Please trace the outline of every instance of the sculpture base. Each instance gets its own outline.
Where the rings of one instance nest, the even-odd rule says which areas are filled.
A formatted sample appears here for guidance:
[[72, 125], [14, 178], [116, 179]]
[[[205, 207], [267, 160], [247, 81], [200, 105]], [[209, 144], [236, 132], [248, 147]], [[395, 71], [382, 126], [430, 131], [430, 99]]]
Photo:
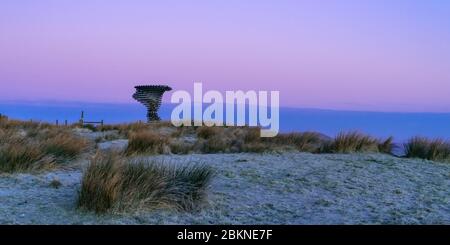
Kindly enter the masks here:
[[147, 114], [147, 121], [148, 123], [156, 121], [160, 121], [161, 119], [155, 111], [148, 111]]

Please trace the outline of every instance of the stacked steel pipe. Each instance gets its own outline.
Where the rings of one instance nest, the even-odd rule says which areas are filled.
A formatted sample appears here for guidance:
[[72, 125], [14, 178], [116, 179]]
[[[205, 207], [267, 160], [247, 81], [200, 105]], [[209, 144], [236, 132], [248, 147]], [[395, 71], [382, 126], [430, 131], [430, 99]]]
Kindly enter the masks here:
[[135, 86], [136, 91], [132, 97], [139, 102], [146, 106], [147, 110], [147, 122], [156, 121], [161, 120], [157, 113], [161, 104], [162, 97], [165, 92], [173, 89], [168, 86], [164, 85], [141, 85], [139, 86]]

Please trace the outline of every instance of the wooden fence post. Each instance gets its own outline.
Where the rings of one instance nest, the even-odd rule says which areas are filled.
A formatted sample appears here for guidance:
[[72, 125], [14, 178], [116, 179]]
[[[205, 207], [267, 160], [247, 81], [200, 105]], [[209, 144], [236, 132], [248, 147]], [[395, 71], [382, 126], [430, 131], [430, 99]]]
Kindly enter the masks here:
[[81, 111], [81, 116], [79, 122], [82, 127], [84, 124], [84, 111]]

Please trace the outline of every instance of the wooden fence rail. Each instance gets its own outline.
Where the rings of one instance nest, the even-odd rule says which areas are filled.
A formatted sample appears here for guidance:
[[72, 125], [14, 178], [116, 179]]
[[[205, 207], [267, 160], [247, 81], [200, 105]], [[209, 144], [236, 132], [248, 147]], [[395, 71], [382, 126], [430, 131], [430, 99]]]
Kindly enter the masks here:
[[85, 121], [84, 118], [84, 111], [81, 111], [81, 116], [79, 122], [80, 125], [83, 126], [86, 124], [100, 124], [102, 127], [104, 124], [104, 120], [98, 121]]

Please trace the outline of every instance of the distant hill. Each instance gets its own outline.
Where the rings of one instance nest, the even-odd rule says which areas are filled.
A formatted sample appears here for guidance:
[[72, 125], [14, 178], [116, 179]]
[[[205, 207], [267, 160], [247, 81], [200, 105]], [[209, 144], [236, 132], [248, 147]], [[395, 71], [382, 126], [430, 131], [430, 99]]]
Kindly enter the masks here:
[[[298, 108], [280, 108], [280, 128], [282, 132], [299, 131], [317, 131], [329, 136], [333, 136], [340, 131], [359, 130], [378, 137], [394, 136], [397, 142], [403, 141], [411, 136], [420, 135], [431, 137], [440, 137], [450, 139], [450, 113], [399, 113], [340, 111]], [[79, 119], [81, 110], [85, 111], [85, 118], [89, 120], [103, 120], [107, 123], [116, 123], [146, 120], [146, 108], [137, 103], [127, 104], [94, 103], [80, 102], [0, 102], [0, 113], [5, 114], [12, 118], [27, 120], [31, 119], [52, 122], [56, 120], [74, 122]], [[173, 105], [169, 104], [163, 104], [159, 113], [163, 120], [169, 120]]]

